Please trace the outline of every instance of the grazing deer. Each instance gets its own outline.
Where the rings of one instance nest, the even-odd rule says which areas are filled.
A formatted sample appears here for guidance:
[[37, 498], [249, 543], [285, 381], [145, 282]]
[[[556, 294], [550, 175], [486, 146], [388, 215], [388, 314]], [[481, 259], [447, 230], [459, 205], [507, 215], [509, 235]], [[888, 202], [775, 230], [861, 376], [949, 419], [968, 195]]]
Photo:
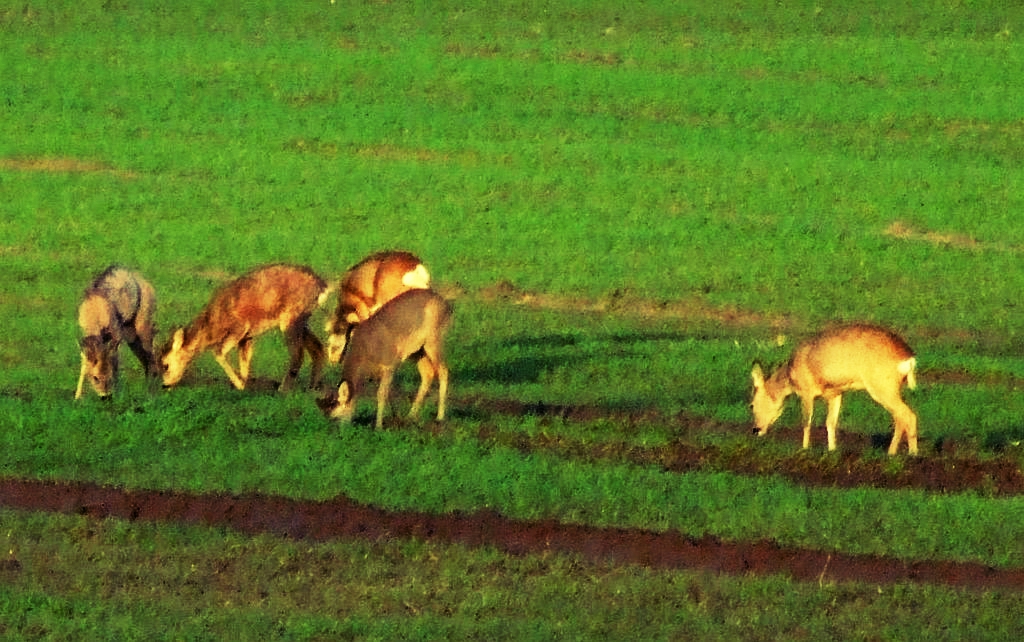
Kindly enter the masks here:
[[[322, 344], [306, 325], [313, 311], [324, 303], [329, 292], [326, 282], [306, 267], [276, 264], [257, 269], [221, 287], [202, 311], [187, 327], [177, 329], [162, 352], [163, 384], [168, 387], [179, 382], [190, 362], [204, 350], [210, 349], [236, 389], [243, 390], [248, 380], [255, 337], [275, 327], [283, 332], [289, 355], [289, 365], [279, 389], [285, 391], [291, 388], [302, 364], [304, 351], [308, 352], [312, 363], [310, 388], [318, 384], [324, 356]], [[236, 348], [238, 352], [238, 373], [227, 360], [228, 353]]]
[[751, 406], [758, 435], [764, 435], [781, 414], [785, 398], [794, 393], [801, 399], [804, 423], [803, 448], [809, 448], [814, 399], [821, 396], [828, 405], [826, 424], [829, 451], [837, 448], [837, 426], [843, 392], [851, 390], [864, 390], [892, 415], [895, 424], [894, 435], [888, 453], [894, 456], [905, 434], [910, 455], [918, 454], [917, 416], [902, 399], [901, 391], [904, 381], [912, 390], [916, 385], [915, 374], [916, 360], [912, 351], [900, 337], [885, 329], [868, 325], [851, 325], [828, 330], [798, 345], [789, 361], [767, 379], [759, 365], [755, 364], [752, 371], [754, 390]]
[[111, 394], [119, 369], [118, 349], [122, 341], [126, 341], [148, 376], [159, 376], [159, 366], [153, 354], [154, 321], [156, 298], [154, 289], [139, 273], [114, 265], [98, 275], [84, 292], [78, 312], [78, 322], [84, 335], [80, 341], [81, 367], [74, 399], [83, 397], [83, 385], [87, 376], [92, 387], [100, 397], [107, 397]]
[[394, 370], [410, 356], [416, 356], [421, 382], [409, 414], [410, 419], [418, 416], [425, 397], [436, 374], [439, 384], [438, 421], [444, 420], [448, 381], [448, 371], [443, 354], [444, 337], [450, 324], [452, 310], [447, 301], [431, 290], [413, 289], [402, 294], [387, 303], [368, 319], [353, 329], [351, 340], [342, 365], [342, 379], [338, 389], [338, 401], [329, 415], [348, 423], [354, 414], [355, 403], [367, 379], [378, 376], [376, 428], [381, 428]]
[[341, 278], [337, 308], [332, 318], [328, 320], [325, 329], [328, 334], [327, 355], [330, 362], [339, 363], [352, 326], [366, 320], [383, 305], [400, 294], [411, 289], [428, 289], [430, 285], [430, 275], [418, 257], [408, 252], [400, 251], [384, 251], [370, 255], [348, 270]]

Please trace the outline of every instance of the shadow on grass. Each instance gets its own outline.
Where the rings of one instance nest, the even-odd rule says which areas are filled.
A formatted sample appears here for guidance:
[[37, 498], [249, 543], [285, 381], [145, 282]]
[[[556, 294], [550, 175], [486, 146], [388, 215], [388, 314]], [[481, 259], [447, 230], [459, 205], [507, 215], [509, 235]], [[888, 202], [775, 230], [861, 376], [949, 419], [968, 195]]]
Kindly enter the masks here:
[[[494, 383], [506, 385], [538, 382], [543, 373], [558, 368], [582, 366], [587, 362], [605, 359], [611, 351], [620, 357], [642, 356], [642, 352], [629, 350], [633, 346], [658, 341], [683, 341], [692, 338], [679, 333], [658, 332], [654, 333], [616, 333], [595, 337], [591, 335], [585, 336], [568, 333], [515, 337], [493, 344], [493, 349], [487, 350], [489, 344], [483, 343], [484, 352], [505, 354], [522, 350], [522, 354], [476, 367], [459, 370], [459, 378], [464, 381], [483, 384]], [[474, 350], [480, 350], [479, 346], [473, 346]]]

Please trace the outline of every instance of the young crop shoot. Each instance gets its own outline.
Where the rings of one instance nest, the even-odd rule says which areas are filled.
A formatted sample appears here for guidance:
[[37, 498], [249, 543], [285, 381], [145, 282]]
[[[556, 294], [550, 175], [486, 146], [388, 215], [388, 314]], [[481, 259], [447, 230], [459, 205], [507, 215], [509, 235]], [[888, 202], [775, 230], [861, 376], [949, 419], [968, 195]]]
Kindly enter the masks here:
[[409, 414], [410, 419], [417, 417], [435, 376], [438, 380], [439, 392], [437, 420], [444, 420], [448, 381], [448, 372], [443, 353], [445, 335], [450, 324], [452, 310], [447, 301], [431, 290], [412, 289], [391, 300], [365, 321], [354, 328], [342, 365], [342, 376], [336, 404], [328, 411], [331, 417], [349, 422], [354, 414], [355, 404], [368, 378], [378, 378], [376, 427], [382, 428], [384, 411], [395, 369], [410, 357], [416, 357], [421, 382]]
[[[248, 381], [255, 337], [275, 327], [279, 327], [284, 335], [289, 355], [289, 363], [280, 387], [283, 392], [291, 388], [302, 364], [304, 352], [308, 352], [312, 363], [310, 388], [318, 384], [324, 358], [323, 345], [308, 328], [308, 320], [313, 311], [324, 303], [329, 293], [327, 283], [307, 267], [276, 264], [257, 269], [217, 290], [208, 304], [189, 326], [175, 330], [162, 355], [163, 383], [168, 387], [177, 384], [194, 358], [205, 350], [210, 350], [236, 389], [243, 390]], [[227, 359], [228, 352], [238, 348], [238, 372], [234, 369]]]
[[911, 389], [916, 386], [915, 375], [916, 359], [905, 341], [891, 331], [871, 325], [856, 324], [827, 330], [798, 345], [789, 361], [767, 378], [759, 364], [755, 364], [752, 371], [754, 390], [751, 406], [758, 435], [764, 435], [780, 416], [787, 397], [795, 393], [801, 400], [804, 426], [803, 448], [809, 448], [814, 401], [819, 396], [826, 401], [828, 409], [826, 424], [829, 451], [837, 448], [837, 427], [843, 393], [852, 390], [864, 390], [892, 415], [895, 425], [894, 434], [888, 453], [895, 456], [903, 438], [906, 437], [909, 453], [915, 456], [918, 452], [917, 416], [902, 399], [901, 391], [904, 383]]
[[159, 365], [153, 354], [154, 321], [156, 298], [154, 289], [140, 274], [115, 265], [109, 267], [96, 277], [84, 293], [78, 312], [78, 322], [84, 334], [80, 342], [81, 368], [74, 399], [82, 398], [84, 382], [86, 378], [99, 396], [104, 398], [110, 395], [116, 382], [119, 366], [118, 350], [122, 341], [126, 341], [140, 362], [147, 376], [159, 377]]

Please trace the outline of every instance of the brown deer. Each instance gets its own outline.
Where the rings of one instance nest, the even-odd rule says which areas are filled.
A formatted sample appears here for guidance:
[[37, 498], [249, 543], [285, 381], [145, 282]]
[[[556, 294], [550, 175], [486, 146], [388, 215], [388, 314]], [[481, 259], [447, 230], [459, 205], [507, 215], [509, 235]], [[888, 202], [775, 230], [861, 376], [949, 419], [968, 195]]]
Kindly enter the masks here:
[[78, 312], [78, 322], [84, 335], [80, 341], [81, 367], [74, 399], [83, 397], [83, 387], [86, 377], [99, 396], [105, 398], [111, 394], [119, 369], [118, 349], [122, 341], [126, 341], [140, 362], [147, 376], [159, 376], [159, 365], [153, 353], [154, 319], [156, 304], [155, 289], [139, 273], [114, 265], [98, 275], [84, 292]]
[[909, 454], [918, 454], [917, 416], [902, 399], [901, 390], [904, 383], [912, 390], [916, 385], [915, 374], [916, 360], [913, 352], [901, 337], [885, 329], [869, 325], [857, 324], [827, 330], [798, 345], [789, 361], [766, 379], [760, 365], [755, 364], [752, 371], [754, 388], [752, 405], [757, 434], [764, 435], [781, 414], [785, 399], [794, 392], [801, 400], [804, 421], [803, 448], [809, 448], [815, 397], [823, 397], [828, 407], [826, 422], [829, 451], [837, 448], [837, 426], [843, 393], [850, 390], [864, 390], [892, 415], [895, 426], [893, 438], [888, 453], [895, 456], [903, 436], [907, 439]]
[[443, 355], [444, 338], [450, 324], [452, 310], [447, 301], [431, 290], [413, 289], [402, 294], [387, 303], [368, 319], [353, 329], [350, 343], [342, 364], [342, 379], [338, 389], [338, 401], [329, 413], [331, 417], [350, 422], [353, 415], [356, 400], [361, 393], [367, 378], [378, 378], [376, 427], [381, 428], [394, 372], [398, 366], [411, 356], [416, 356], [421, 382], [409, 413], [410, 418], [417, 417], [435, 376], [439, 385], [437, 420], [444, 420], [449, 374]]
[[[289, 355], [289, 365], [279, 389], [285, 391], [291, 388], [302, 364], [304, 351], [309, 353], [312, 364], [310, 388], [318, 384], [324, 356], [322, 344], [306, 325], [313, 311], [324, 303], [329, 292], [326, 282], [306, 267], [281, 264], [276, 264], [257, 269], [221, 287], [202, 311], [187, 327], [176, 329], [162, 353], [163, 384], [168, 388], [178, 383], [192, 360], [203, 351], [210, 349], [236, 389], [243, 390], [248, 381], [255, 337], [275, 327], [279, 327], [284, 335]], [[226, 356], [236, 347], [238, 352], [238, 372], [233, 369]]]
[[354, 325], [366, 320], [383, 305], [400, 294], [411, 289], [428, 289], [430, 285], [430, 275], [418, 257], [406, 251], [384, 251], [370, 255], [349, 269], [342, 277], [340, 282], [338, 304], [334, 314], [327, 322], [325, 329], [328, 334], [327, 355], [330, 362], [335, 363], [340, 362], [350, 331]]

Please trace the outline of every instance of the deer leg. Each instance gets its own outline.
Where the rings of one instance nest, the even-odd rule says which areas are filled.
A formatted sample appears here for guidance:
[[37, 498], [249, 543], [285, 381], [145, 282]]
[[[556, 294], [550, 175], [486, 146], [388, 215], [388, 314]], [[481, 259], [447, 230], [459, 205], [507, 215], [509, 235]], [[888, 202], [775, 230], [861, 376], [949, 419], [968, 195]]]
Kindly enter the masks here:
[[297, 377], [302, 364], [304, 353], [304, 332], [306, 328], [306, 317], [297, 320], [285, 328], [283, 332], [289, 357], [288, 368], [279, 390], [286, 391], [291, 389]]
[[320, 341], [308, 328], [308, 326], [304, 326], [302, 335], [304, 348], [309, 354], [311, 362], [311, 370], [309, 386], [313, 390], [318, 386], [325, 359], [325, 353], [323, 345]]
[[448, 378], [449, 372], [447, 367], [443, 362], [438, 362], [436, 368], [439, 384], [439, 393], [437, 417], [437, 421], [443, 421], [445, 416], [447, 392], [448, 390]]
[[833, 451], [837, 449], [837, 427], [842, 401], [842, 395], [838, 394], [826, 400], [828, 408], [827, 412], [826, 425], [828, 445], [828, 450]]
[[140, 362], [144, 371], [147, 376], [159, 376], [159, 369], [156, 365], [156, 360], [153, 356], [151, 343], [147, 346], [146, 341], [136, 333], [129, 331], [127, 341], [132, 352]]
[[380, 380], [377, 395], [377, 407], [376, 428], [381, 429], [383, 426], [383, 417], [386, 405], [390, 392], [391, 384], [394, 372], [394, 368], [382, 368]]
[[802, 448], [809, 449], [810, 445], [811, 432], [814, 408], [814, 396], [803, 396], [801, 399], [802, 411], [804, 423], [803, 440]]
[[417, 366], [421, 379], [420, 385], [408, 415], [410, 419], [418, 417], [421, 411], [422, 405], [432, 383], [435, 373], [435, 367], [427, 356], [423, 356], [417, 362]]
[[904, 402], [900, 393], [900, 384], [898, 383], [893, 387], [880, 391], [871, 389], [867, 390], [871, 397], [892, 415], [894, 426], [894, 435], [888, 451], [889, 456], [897, 455], [900, 443], [905, 435], [908, 443], [908, 452], [912, 455], [918, 455], [917, 416], [909, 406]]
[[81, 357], [81, 363], [80, 374], [77, 385], [75, 396], [75, 400], [81, 399], [83, 392], [83, 386], [87, 368], [87, 362], [84, 353]]
[[252, 338], [248, 337], [240, 341], [237, 347], [238, 352], [239, 370], [239, 377], [243, 382], [247, 382], [250, 376], [251, 370], [251, 363], [253, 355], [254, 343]]
[[[902, 440], [904, 428], [901, 425], [899, 420], [894, 417], [894, 434], [887, 453], [891, 456], [898, 454], [899, 446]], [[909, 449], [909, 436], [908, 438], [908, 451]]]
[[907, 416], [905, 420], [906, 422], [905, 434], [907, 435], [908, 445], [908, 453], [913, 456], [918, 456], [918, 441], [917, 418], [916, 414], [908, 407], [906, 412]]
[[888, 451], [889, 456], [897, 454], [902, 437], [906, 435], [909, 455], [918, 455], [917, 415], [901, 400], [899, 404], [887, 408], [892, 414], [894, 421], [894, 435]]
[[140, 284], [142, 292], [141, 303], [134, 322], [128, 329], [134, 336], [138, 344], [138, 349], [133, 341], [129, 341], [130, 348], [142, 362], [140, 351], [147, 356], [147, 361], [142, 364], [149, 376], [158, 377], [162, 375], [162, 367], [160, 361], [155, 352], [153, 346], [155, 331], [154, 321], [156, 302], [155, 292], [150, 284]]
[[148, 382], [151, 384], [162, 375], [162, 369], [157, 358], [153, 355], [151, 343], [148, 347], [142, 338], [137, 335], [127, 341], [130, 349], [140, 362], [147, 378]]
[[[243, 390], [247, 382], [238, 375], [230, 363], [227, 358], [227, 354], [234, 345], [226, 344], [219, 349], [214, 351], [214, 358], [227, 375], [234, 387], [239, 390]], [[238, 343], [240, 366], [243, 360], [242, 355], [247, 348], [242, 347], [245, 341]], [[246, 371], [248, 368], [248, 360], [246, 360], [245, 365]], [[251, 355], [251, 346], [249, 349]]]

